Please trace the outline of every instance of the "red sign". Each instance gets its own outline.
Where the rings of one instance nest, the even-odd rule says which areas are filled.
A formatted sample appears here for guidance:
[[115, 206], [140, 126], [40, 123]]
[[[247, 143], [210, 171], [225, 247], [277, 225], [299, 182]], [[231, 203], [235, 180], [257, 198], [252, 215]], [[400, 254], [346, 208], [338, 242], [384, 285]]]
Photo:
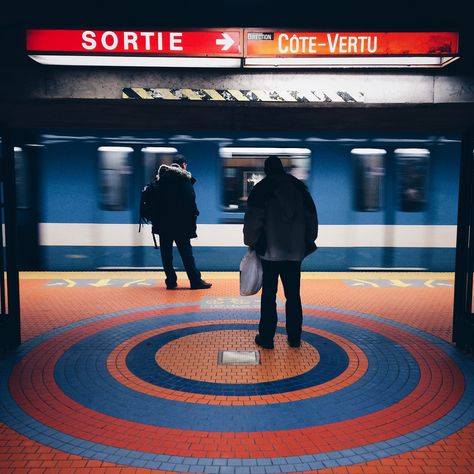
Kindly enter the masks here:
[[197, 67], [266, 67], [271, 66], [294, 67], [333, 67], [338, 65], [351, 67], [359, 65], [376, 67], [421, 66], [441, 67], [456, 59], [459, 54], [459, 42], [458, 33], [452, 32], [313, 32], [279, 31], [268, 29], [212, 29], [168, 31], [140, 30], [27, 30], [26, 45], [28, 53], [34, 60], [44, 64], [116, 66]]
[[458, 33], [446, 32], [389, 33], [333, 32], [303, 32], [256, 30], [244, 29], [245, 45], [244, 56], [249, 58], [262, 57], [277, 57], [358, 56], [407, 56], [411, 55], [422, 56], [450, 56], [458, 54]]
[[28, 52], [57, 53], [93, 53], [165, 56], [226, 57], [242, 57], [241, 43], [242, 29], [209, 29], [207, 30], [185, 31], [126, 31], [68, 30], [27, 30], [26, 47]]

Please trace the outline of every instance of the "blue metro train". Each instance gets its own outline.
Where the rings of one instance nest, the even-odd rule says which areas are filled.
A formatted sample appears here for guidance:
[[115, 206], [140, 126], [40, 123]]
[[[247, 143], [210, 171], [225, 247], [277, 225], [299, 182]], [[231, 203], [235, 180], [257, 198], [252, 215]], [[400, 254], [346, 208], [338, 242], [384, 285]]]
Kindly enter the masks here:
[[[242, 226], [248, 193], [263, 176], [263, 163], [268, 156], [275, 155], [280, 157], [287, 171], [305, 181], [317, 205], [320, 225], [319, 249], [304, 261], [303, 269], [314, 271], [375, 270], [380, 269], [454, 271], [460, 151], [460, 137], [443, 135], [381, 135], [313, 133], [208, 132], [180, 131], [173, 132], [83, 131], [46, 130], [16, 140], [15, 154], [20, 262], [22, 269], [41, 270], [83, 270], [161, 268], [160, 253], [154, 249], [149, 225], [138, 234], [139, 197], [142, 187], [153, 178], [160, 164], [170, 162], [177, 153], [188, 159], [188, 168], [197, 180], [195, 187], [200, 215], [198, 219], [198, 238], [192, 241], [198, 266], [204, 270], [236, 270], [245, 251], [242, 239]], [[175, 260], [178, 269], [183, 268], [178, 256]]]

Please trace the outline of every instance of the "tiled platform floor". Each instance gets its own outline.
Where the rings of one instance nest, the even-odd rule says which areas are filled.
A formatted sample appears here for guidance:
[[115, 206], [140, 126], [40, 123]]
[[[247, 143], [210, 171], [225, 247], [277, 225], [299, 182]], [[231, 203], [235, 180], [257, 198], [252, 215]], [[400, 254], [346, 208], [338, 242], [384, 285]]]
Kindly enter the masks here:
[[[166, 291], [161, 273], [25, 273], [21, 275], [23, 346], [14, 354], [0, 358], [0, 473], [191, 472], [225, 474], [273, 473], [277, 472], [453, 474], [474, 473], [474, 360], [461, 354], [450, 345], [453, 291], [453, 274], [316, 273], [303, 275], [302, 290], [305, 317], [302, 348], [292, 349], [286, 345], [283, 311], [274, 351], [260, 350], [260, 365], [218, 365], [218, 352], [224, 350], [259, 350], [253, 341], [259, 312], [259, 297], [239, 297], [237, 273], [210, 273], [203, 276], [214, 283], [211, 290], [188, 291], [182, 273], [179, 291]], [[279, 291], [280, 311], [284, 310], [284, 295]]]

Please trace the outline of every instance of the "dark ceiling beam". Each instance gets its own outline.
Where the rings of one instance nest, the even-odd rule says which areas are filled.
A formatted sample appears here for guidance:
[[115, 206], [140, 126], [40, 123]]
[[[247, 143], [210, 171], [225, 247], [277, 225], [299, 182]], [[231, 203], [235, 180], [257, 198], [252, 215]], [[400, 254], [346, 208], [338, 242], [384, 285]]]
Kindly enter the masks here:
[[0, 110], [0, 122], [14, 128], [42, 128], [47, 127], [149, 129], [288, 131], [394, 131], [401, 132], [422, 131], [435, 132], [462, 131], [470, 124], [474, 124], [474, 103], [405, 105], [329, 104], [292, 104], [270, 103], [245, 104], [237, 103], [228, 104], [216, 103], [168, 102], [129, 100], [114, 100], [82, 99], [68, 100], [58, 99], [54, 100], [18, 100], [4, 101]]

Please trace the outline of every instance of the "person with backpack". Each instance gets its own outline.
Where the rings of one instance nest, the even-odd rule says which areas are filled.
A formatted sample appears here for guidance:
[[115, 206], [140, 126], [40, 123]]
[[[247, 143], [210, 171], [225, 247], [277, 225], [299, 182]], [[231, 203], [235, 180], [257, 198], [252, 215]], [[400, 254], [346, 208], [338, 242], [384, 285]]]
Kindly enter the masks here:
[[164, 271], [166, 276], [166, 289], [172, 290], [177, 288], [177, 276], [173, 266], [173, 242], [175, 242], [180, 255], [192, 289], [208, 289], [213, 285], [203, 280], [199, 271], [196, 266], [190, 239], [197, 237], [196, 230], [196, 220], [199, 213], [196, 203], [196, 198], [193, 186], [196, 180], [187, 169], [186, 160], [179, 154], [170, 165], [164, 164], [160, 166], [154, 182], [147, 186], [142, 193], [141, 210], [141, 215], [152, 222], [152, 234], [159, 234], [160, 249]]
[[289, 347], [300, 348], [303, 316], [300, 294], [301, 262], [306, 256], [316, 250], [315, 240], [318, 234], [318, 222], [316, 206], [305, 184], [284, 170], [281, 160], [275, 156], [271, 156], [265, 160], [264, 169], [266, 177], [254, 186], [249, 196], [244, 221], [244, 243], [255, 250], [260, 256], [263, 270], [260, 317], [258, 332], [255, 338], [256, 344], [267, 349], [273, 349], [277, 322], [276, 296], [279, 276], [282, 280], [286, 301], [286, 329]]

